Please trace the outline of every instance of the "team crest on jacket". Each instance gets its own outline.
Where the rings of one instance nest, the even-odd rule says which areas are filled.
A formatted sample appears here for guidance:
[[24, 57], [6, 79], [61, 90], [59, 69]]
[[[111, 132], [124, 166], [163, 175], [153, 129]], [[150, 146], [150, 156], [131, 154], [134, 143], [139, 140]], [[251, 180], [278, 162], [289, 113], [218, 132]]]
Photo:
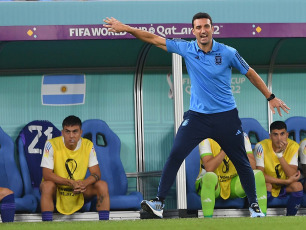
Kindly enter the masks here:
[[222, 63], [222, 57], [220, 55], [216, 55], [215, 58], [215, 64], [217, 65], [221, 65]]

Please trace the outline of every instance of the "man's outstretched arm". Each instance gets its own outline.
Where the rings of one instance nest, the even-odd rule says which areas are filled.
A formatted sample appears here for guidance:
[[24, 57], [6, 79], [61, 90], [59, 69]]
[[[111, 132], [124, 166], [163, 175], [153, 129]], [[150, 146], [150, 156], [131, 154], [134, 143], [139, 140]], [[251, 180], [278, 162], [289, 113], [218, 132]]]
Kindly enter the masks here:
[[127, 32], [139, 39], [145, 42], [155, 45], [155, 46], [164, 50], [167, 51], [166, 43], [166, 39], [157, 35], [151, 33], [146, 31], [134, 28], [128, 25], [122, 23], [116, 19], [112, 17], [111, 18], [107, 18], [103, 20], [106, 24], [102, 25], [105, 27], [111, 32], [119, 33], [122, 32]]

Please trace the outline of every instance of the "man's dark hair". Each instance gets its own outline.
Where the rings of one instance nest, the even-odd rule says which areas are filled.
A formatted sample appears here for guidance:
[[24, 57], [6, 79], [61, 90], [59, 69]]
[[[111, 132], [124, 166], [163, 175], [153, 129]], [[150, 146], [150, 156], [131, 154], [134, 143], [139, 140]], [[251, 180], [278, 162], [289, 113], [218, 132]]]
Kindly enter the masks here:
[[197, 19], [206, 18], [210, 20], [211, 24], [212, 27], [213, 24], [211, 16], [207, 13], [204, 13], [200, 12], [198, 13], [193, 16], [192, 23], [192, 28], [194, 28], [194, 21]]
[[79, 117], [72, 115], [71, 115], [67, 117], [63, 120], [62, 125], [63, 130], [65, 126], [73, 126], [78, 125], [81, 129], [82, 127], [82, 123]]
[[270, 131], [277, 129], [278, 130], [285, 129], [287, 132], [287, 126], [285, 122], [281, 121], [277, 121], [273, 122], [270, 126]]

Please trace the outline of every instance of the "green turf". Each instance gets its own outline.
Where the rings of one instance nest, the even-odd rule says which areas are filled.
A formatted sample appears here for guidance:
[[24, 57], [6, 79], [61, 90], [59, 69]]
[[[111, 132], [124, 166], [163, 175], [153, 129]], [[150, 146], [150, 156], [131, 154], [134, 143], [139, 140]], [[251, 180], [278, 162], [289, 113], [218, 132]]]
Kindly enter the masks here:
[[229, 230], [229, 229], [240, 230], [271, 230], [275, 229], [280, 230], [286, 230], [305, 229], [306, 225], [306, 217], [301, 216], [293, 217], [283, 217], [249, 218], [250, 217], [230, 218], [217, 218], [205, 219], [201, 218], [185, 219], [177, 219], [133, 220], [111, 221], [87, 221], [75, 222], [77, 221], [69, 222], [37, 222], [33, 223], [27, 222], [22, 223], [18, 222], [6, 224], [0, 224], [0, 229], [33, 230], [37, 229], [46, 230], [50, 229], [63, 230], [91, 229], [94, 230], [157, 230], [180, 230], [187, 229], [220, 230], [224, 229]]

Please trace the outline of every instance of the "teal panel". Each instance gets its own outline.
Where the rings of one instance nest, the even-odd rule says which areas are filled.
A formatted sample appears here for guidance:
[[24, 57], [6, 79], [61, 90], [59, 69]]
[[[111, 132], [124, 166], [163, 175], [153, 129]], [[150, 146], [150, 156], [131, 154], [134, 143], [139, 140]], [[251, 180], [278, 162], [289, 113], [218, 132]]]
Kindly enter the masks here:
[[159, 126], [157, 127], [150, 127], [152, 130], [153, 128], [158, 129], [156, 132], [151, 131], [147, 131], [147, 129], [145, 129], [144, 141], [145, 147], [145, 170], [146, 172], [162, 170], [168, 157], [173, 143], [174, 135], [173, 127], [169, 126], [167, 130], [163, 127]]
[[[262, 94], [245, 76], [240, 74], [241, 73], [234, 72], [232, 76], [232, 82], [231, 86], [236, 102], [239, 113], [239, 118], [255, 118], [267, 131], [268, 129], [267, 104], [267, 100]], [[267, 72], [261, 71], [262, 70], [257, 70], [258, 73], [267, 85]]]
[[152, 123], [162, 124], [167, 123], [173, 123], [174, 112], [173, 107], [173, 100], [169, 98], [168, 93], [170, 88], [167, 82], [167, 72], [156, 71], [155, 73], [150, 72], [145, 70], [143, 80], [143, 98], [144, 114], [144, 118]]
[[42, 75], [14, 76], [4, 76], [0, 77], [0, 126], [15, 140], [21, 128], [29, 122], [36, 119], [42, 119], [49, 120], [53, 123], [60, 129], [62, 121], [65, 117], [72, 114], [80, 117], [83, 121], [89, 119], [101, 119], [107, 122], [108, 124], [119, 137], [122, 143], [121, 150], [121, 156], [126, 172], [135, 172], [136, 168], [134, 120], [133, 74], [123, 73], [125, 74], [90, 74], [86, 75], [86, 93], [84, 105], [64, 106], [43, 106], [41, 102], [41, 87]]
[[277, 114], [274, 115], [273, 118], [274, 121], [279, 120], [283, 121], [290, 117], [295, 116], [306, 116], [305, 97], [306, 73], [306, 69], [282, 69], [276, 71], [273, 75], [273, 80], [272, 78], [273, 86], [273, 90], [274, 94], [285, 102], [291, 109], [288, 115], [282, 111], [283, 116], [281, 117]]
[[[173, 99], [170, 99], [168, 95], [170, 87], [167, 82], [167, 74], [172, 72], [170, 67], [168, 71], [157, 71], [159, 70], [150, 71], [145, 69], [143, 79], [143, 96], [144, 128], [145, 167], [145, 172], [156, 171], [161, 171], [163, 168], [168, 157], [173, 144], [174, 134], [174, 114]], [[144, 199], [150, 199], [156, 197], [160, 177], [149, 177], [147, 178], [143, 178], [144, 184]], [[169, 191], [165, 205], [165, 209], [176, 209], [176, 187], [174, 182], [174, 184]], [[151, 50], [149, 54], [152, 54]], [[171, 55], [169, 55], [171, 61]]]
[[131, 193], [132, 192], [137, 191], [137, 182], [136, 178], [127, 178], [128, 180], [128, 187], [127, 194]]
[[181, 0], [179, 1], [105, 1], [85, 2], [81, 1], [75, 2], [60, 2], [56, 1], [50, 2], [2, 2], [0, 9], [1, 18], [0, 23], [1, 26], [12, 25], [66, 25], [101, 24], [103, 18], [112, 16], [117, 18], [126, 23], [183, 23], [187, 23], [191, 22], [192, 16], [199, 11], [205, 11], [210, 13], [214, 22], [230, 23], [243, 22], [247, 23], [276, 22], [306, 22], [306, 16], [304, 10], [306, 6], [306, 2], [302, 0], [272, 0], [268, 1], [264, 0], [223, 0], [213, 1], [209, 0], [187, 1]]
[[174, 119], [173, 100], [168, 97], [169, 87], [167, 80], [167, 73], [160, 72], [160, 71], [154, 74], [146, 70], [143, 79], [143, 99], [144, 133], [145, 161], [145, 171], [153, 171], [162, 169], [166, 160], [169, 155], [172, 146], [174, 135]]

